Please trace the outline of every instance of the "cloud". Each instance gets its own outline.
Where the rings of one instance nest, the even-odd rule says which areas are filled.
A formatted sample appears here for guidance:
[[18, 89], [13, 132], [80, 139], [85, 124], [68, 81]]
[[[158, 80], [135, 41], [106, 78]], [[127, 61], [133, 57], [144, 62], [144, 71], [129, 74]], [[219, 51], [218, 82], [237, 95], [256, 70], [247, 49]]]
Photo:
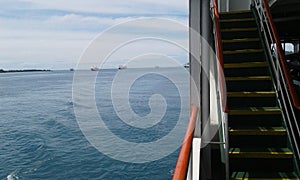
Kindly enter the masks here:
[[[153, 40], [142, 39], [137, 41], [126, 44], [116, 51], [111, 54], [108, 59], [106, 65], [109, 66], [113, 66], [118, 63], [121, 64], [125, 64], [131, 62], [132, 60], [136, 60], [140, 63], [139, 67], [147, 65], [154, 67], [154, 65], [163, 66], [164, 63], [162, 62], [164, 58], [172, 59], [177, 61], [177, 63], [182, 64], [186, 63], [188, 59], [187, 57], [188, 53], [186, 50], [188, 47], [188, 40], [175, 40], [180, 43], [184, 47], [180, 47], [170, 42], [153, 39]], [[173, 65], [168, 64], [169, 67]], [[153, 62], [147, 62], [151, 60]], [[172, 64], [176, 66], [176, 63]]]
[[135, 19], [130, 17], [120, 18], [99, 17], [91, 16], [85, 16], [78, 14], [71, 13], [73, 14], [68, 14], [61, 16], [52, 16], [48, 18], [45, 22], [45, 25], [48, 26], [56, 27], [59, 29], [79, 30], [94, 31], [100, 32], [109, 27], [123, 22], [129, 21]]
[[[71, 64], [75, 65], [80, 56], [84, 49], [88, 46], [89, 42], [93, 39], [96, 34], [94, 34], [83, 32], [55, 31], [47, 30], [17, 29], [5, 29], [1, 28], [0, 31], [0, 68], [13, 69], [18, 68], [22, 69], [26, 63], [27, 67], [31, 64], [35, 64], [34, 68], [35, 67], [45, 68], [54, 67], [59, 69], [64, 68], [69, 68], [70, 65], [67, 66], [63, 64]], [[64, 63], [57, 64], [57, 60], [64, 61]]]
[[[157, 17], [175, 20], [187, 25], [187, 2], [182, 0], [168, 0], [164, 1], [150, 0], [130, 0], [126, 1], [112, 0], [108, 1], [100, 0], [76, 0], [72, 1], [60, 0], [45, 1], [37, 0], [0, 0], [0, 21], [0, 68], [23, 67], [31, 66], [44, 68], [70, 68], [70, 66], [74, 66], [82, 53], [91, 41], [99, 34], [111, 27], [121, 23], [143, 18], [148, 18]], [[122, 38], [130, 36], [136, 31], [143, 32], [147, 37], [147, 34], [167, 34], [180, 41], [187, 42], [188, 36], [188, 31], [183, 31], [175, 26], [165, 26], [158, 23], [149, 24], [145, 23], [140, 24], [136, 23], [129, 26], [125, 26], [117, 31], [111, 33], [103, 43], [109, 44], [116, 38]], [[126, 51], [129, 56], [131, 51], [137, 50], [141, 52], [143, 48], [158, 47], [174, 57], [184, 57], [181, 52], [174, 52], [174, 48], [159, 46], [150, 42], [139, 45], [141, 46]], [[121, 55], [113, 60], [116, 63], [108, 65], [117, 67], [122, 60]]]
[[137, 14], [187, 14], [188, 10], [187, 5], [188, 1], [180, 0], [163, 0], [165, 1], [157, 0], [128, 0], [124, 1], [116, 0], [75, 0], [71, 1], [67, 0], [53, 0], [49, 1], [33, 0], [18, 0], [21, 2], [26, 2], [30, 5], [32, 9], [51, 9], [67, 11], [80, 12], [88, 13], [109, 14], [132, 14], [130, 15]]

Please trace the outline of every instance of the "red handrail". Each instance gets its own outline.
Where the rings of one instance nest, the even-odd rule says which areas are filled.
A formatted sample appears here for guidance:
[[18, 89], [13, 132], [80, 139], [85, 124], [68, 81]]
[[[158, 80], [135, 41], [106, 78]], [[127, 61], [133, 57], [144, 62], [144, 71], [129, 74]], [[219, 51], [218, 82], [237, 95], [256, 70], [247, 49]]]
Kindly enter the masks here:
[[[216, 35], [218, 50], [217, 48], [219, 63], [221, 65], [221, 69], [219, 72], [220, 75], [223, 74], [224, 70], [223, 50], [222, 47], [222, 41], [220, 29], [220, 21], [218, 4], [218, 0], [214, 0], [214, 11], [215, 19]], [[222, 104], [224, 107], [223, 111], [226, 112], [230, 111], [228, 109], [228, 107], [226, 102], [227, 98], [225, 91], [224, 93], [225, 87], [225, 83], [224, 78], [220, 78], [221, 96], [222, 100]], [[223, 77], [225, 76], [221, 76], [219, 77]]]
[[185, 136], [179, 156], [176, 167], [173, 177], [173, 180], [185, 180], [186, 178], [189, 162], [191, 149], [195, 126], [197, 117], [198, 109], [197, 107], [193, 107], [191, 115], [190, 120]]
[[278, 50], [280, 61], [283, 68], [283, 72], [289, 89], [293, 103], [294, 107], [299, 110], [300, 110], [300, 104], [299, 99], [294, 87], [291, 76], [289, 72], [285, 58], [280, 41], [278, 37], [277, 31], [272, 17], [268, 2], [267, 0], [263, 0], [267, 16], [268, 17], [271, 28], [271, 30], [274, 36], [277, 50]]
[[215, 22], [216, 30], [216, 34], [218, 49], [218, 54], [219, 62], [223, 69], [224, 67], [223, 56], [222, 43], [220, 29], [219, 13], [218, 4], [218, 0], [214, 0], [214, 8]]

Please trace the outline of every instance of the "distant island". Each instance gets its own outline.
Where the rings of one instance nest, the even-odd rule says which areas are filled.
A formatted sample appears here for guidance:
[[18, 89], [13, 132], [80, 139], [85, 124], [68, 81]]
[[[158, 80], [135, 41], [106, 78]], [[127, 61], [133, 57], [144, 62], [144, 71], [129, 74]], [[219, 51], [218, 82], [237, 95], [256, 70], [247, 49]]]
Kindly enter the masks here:
[[6, 70], [0, 69], [0, 73], [6, 73], [21, 72], [39, 72], [43, 71], [42, 72], [46, 71], [50, 71], [52, 70], [47, 70], [43, 69], [45, 70], [33, 69], [18, 70]]

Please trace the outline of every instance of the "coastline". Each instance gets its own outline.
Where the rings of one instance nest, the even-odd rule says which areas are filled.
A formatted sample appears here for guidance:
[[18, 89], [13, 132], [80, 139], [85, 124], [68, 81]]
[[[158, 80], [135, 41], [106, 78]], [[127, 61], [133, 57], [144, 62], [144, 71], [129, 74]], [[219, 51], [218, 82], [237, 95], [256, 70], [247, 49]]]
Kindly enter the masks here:
[[0, 69], [0, 73], [8, 73], [23, 72], [48, 72], [52, 70], [48, 70], [44, 69], [45, 70], [34, 69], [20, 70], [6, 70]]

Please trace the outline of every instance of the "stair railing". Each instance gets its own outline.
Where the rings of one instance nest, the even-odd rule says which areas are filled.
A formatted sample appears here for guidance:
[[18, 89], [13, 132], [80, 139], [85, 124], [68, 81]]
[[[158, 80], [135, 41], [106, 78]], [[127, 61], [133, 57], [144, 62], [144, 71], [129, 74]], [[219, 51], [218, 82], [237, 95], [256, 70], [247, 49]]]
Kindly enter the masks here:
[[296, 117], [295, 113], [294, 108], [300, 110], [300, 105], [298, 96], [295, 91], [291, 76], [289, 72], [285, 58], [280, 41], [278, 37], [277, 31], [273, 21], [268, 2], [267, 0], [252, 0], [252, 6], [256, 9], [258, 17], [260, 30], [264, 38], [266, 44], [267, 54], [270, 58], [272, 70], [276, 81], [275, 86], [279, 100], [279, 104], [283, 111], [283, 115], [291, 141], [298, 163], [300, 162], [300, 153], [298, 144], [300, 139], [300, 135], [299, 126]]
[[198, 108], [197, 107], [193, 107], [192, 110], [189, 123], [182, 146], [178, 159], [173, 177], [173, 180], [187, 180], [188, 168], [190, 164], [192, 145], [193, 141], [194, 133], [197, 117], [198, 112]]
[[213, 4], [212, 10], [213, 30], [215, 38], [216, 59], [214, 69], [215, 67], [214, 73], [215, 81], [218, 83], [215, 83], [216, 85], [217, 105], [218, 109], [219, 131], [220, 143], [221, 157], [222, 161], [225, 165], [225, 172], [226, 180], [230, 179], [229, 178], [229, 156], [228, 151], [229, 153], [228, 147], [229, 149], [228, 132], [228, 117], [227, 112], [228, 114], [227, 98], [226, 85], [224, 75], [224, 67], [223, 54], [221, 34], [220, 28], [220, 24], [219, 9], [218, 0], [212, 0], [212, 6]]

